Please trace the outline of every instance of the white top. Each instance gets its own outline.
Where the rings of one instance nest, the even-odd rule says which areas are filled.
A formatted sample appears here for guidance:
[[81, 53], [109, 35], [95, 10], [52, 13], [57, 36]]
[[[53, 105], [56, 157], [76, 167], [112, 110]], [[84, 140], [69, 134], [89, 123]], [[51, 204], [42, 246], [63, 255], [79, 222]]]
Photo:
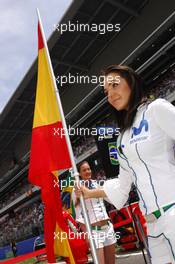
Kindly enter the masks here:
[[[85, 203], [86, 205], [87, 211], [90, 221], [91, 224], [95, 223], [102, 220], [106, 220], [110, 218], [109, 217], [106, 211], [106, 209], [102, 198], [92, 198], [90, 199], [85, 199]], [[75, 208], [76, 217], [76, 221], [82, 223], [84, 223], [84, 220], [81, 206], [79, 203]], [[98, 186], [97, 182], [92, 180], [91, 181], [91, 188], [89, 189], [97, 188]], [[75, 200], [76, 196], [74, 192], [73, 193], [72, 198], [73, 196], [73, 201], [75, 204]]]
[[140, 206], [143, 214], [149, 214], [154, 211], [159, 209], [165, 205], [175, 202], [175, 120], [175, 107], [167, 101], [163, 99], [156, 99], [155, 101], [141, 105], [138, 109], [133, 125], [133, 127], [125, 131], [124, 134], [119, 136], [117, 144], [119, 146], [118, 151], [120, 166], [119, 178], [107, 181], [104, 185], [104, 190], [107, 195], [109, 200], [119, 209], [123, 207], [127, 200], [131, 185], [133, 181], [137, 188], [140, 199]]

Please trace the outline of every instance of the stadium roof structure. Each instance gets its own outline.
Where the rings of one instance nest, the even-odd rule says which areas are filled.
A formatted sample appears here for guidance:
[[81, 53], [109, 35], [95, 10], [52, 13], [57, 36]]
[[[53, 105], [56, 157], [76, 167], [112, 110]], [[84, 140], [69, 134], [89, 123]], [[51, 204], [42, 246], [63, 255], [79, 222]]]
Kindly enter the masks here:
[[[74, 0], [62, 19], [59, 23], [62, 24], [70, 21], [76, 23], [92, 24], [93, 23], [99, 24], [104, 23], [120, 24], [121, 28], [120, 32], [107, 32], [105, 35], [94, 32], [65, 32], [61, 35], [56, 29], [48, 40], [48, 45], [54, 70], [55, 76], [62, 76], [70, 73], [73, 75], [94, 75], [99, 74], [100, 69], [109, 64], [124, 62], [131, 65], [136, 69], [140, 67], [163, 46], [169, 37], [169, 48], [174, 48], [174, 40], [172, 40], [174, 17], [174, 0], [168, 2], [156, 0], [151, 1], [146, 0]], [[19, 85], [16, 91], [4, 109], [0, 116], [0, 159], [3, 160], [6, 156], [11, 156], [14, 151], [14, 147], [20, 139], [26, 135], [30, 135], [32, 126], [34, 104], [37, 76], [37, 58]], [[73, 123], [81, 118], [82, 114], [83, 115], [104, 98], [104, 96], [99, 89], [93, 90], [95, 86], [91, 84], [85, 85], [68, 83], [62, 87], [58, 86], [60, 93], [64, 110], [68, 123]], [[165, 48], [161, 52], [162, 57], [161, 61], [166, 63], [167, 54]], [[172, 64], [173, 54], [171, 50], [168, 56], [169, 64]], [[161, 41], [156, 41], [158, 37], [163, 33], [167, 33]], [[89, 102], [83, 101], [92, 90], [94, 91], [89, 97]], [[156, 74], [150, 64], [152, 74]], [[144, 40], [149, 36], [151, 36], [145, 43]], [[80, 102], [83, 107], [77, 108]], [[143, 68], [139, 71], [143, 71], [147, 68]], [[162, 24], [161, 29], [157, 28]], [[156, 58], [153, 62], [157, 63]], [[159, 65], [155, 65], [156, 69]], [[145, 51], [145, 56], [142, 55]]]

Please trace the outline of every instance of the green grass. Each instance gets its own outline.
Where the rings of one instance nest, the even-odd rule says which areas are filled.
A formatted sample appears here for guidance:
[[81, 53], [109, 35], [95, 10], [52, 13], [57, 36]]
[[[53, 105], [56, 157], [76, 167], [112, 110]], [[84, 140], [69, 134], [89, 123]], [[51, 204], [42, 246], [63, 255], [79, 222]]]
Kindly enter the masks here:
[[[22, 264], [29, 264], [36, 263], [36, 258], [34, 257], [20, 262], [18, 263]], [[41, 262], [40, 261], [40, 263], [41, 263]]]
[[[17, 263], [22, 264], [31, 264], [35, 263], [39, 264], [43, 263], [42, 264], [46, 263], [46, 261], [37, 262], [37, 261], [36, 257], [31, 258], [26, 260], [24, 260], [20, 262]], [[0, 260], [0, 262], [3, 262], [5, 260]]]
[[[25, 260], [24, 260], [20, 262], [17, 263], [20, 264], [31, 264], [35, 263], [39, 264], [43, 264], [47, 263], [47, 259], [46, 261], [42, 261], [38, 262], [37, 261], [36, 257], [32, 257], [32, 258]], [[57, 261], [58, 261], [62, 258], [60, 258], [58, 256]], [[5, 260], [0, 260], [0, 262], [3, 262]]]
[[[46, 261], [37, 262], [36, 258], [32, 258], [21, 262], [18, 263], [21, 264], [34, 264], [32, 263], [42, 264], [47, 263], [47, 259]], [[60, 259], [61, 258], [57, 258], [56, 261], [59, 261]]]

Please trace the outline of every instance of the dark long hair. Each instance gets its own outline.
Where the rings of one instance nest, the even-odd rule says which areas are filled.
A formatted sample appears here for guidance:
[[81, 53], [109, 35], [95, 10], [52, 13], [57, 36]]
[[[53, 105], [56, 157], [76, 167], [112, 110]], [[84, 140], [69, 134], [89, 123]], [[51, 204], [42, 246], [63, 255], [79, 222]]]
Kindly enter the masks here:
[[143, 103], [144, 97], [146, 102], [147, 100], [146, 95], [146, 91], [144, 83], [141, 77], [131, 68], [127, 66], [123, 65], [110, 65], [102, 71], [102, 75], [106, 76], [111, 73], [118, 73], [121, 77], [125, 79], [131, 90], [131, 93], [128, 105], [128, 110], [123, 110], [119, 111], [115, 110], [116, 115], [118, 124], [121, 130], [125, 130], [131, 127], [135, 118], [138, 106], [142, 103]]

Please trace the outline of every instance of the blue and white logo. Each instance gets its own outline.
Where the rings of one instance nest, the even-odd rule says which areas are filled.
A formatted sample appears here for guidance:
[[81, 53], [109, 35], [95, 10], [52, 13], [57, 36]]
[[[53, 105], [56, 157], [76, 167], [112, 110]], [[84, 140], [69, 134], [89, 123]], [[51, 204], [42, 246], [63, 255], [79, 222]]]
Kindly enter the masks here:
[[149, 133], [149, 128], [148, 121], [146, 119], [142, 119], [140, 123], [138, 128], [136, 127], [132, 127], [132, 133], [131, 137], [130, 144], [139, 142], [140, 141], [146, 141], [144, 140], [148, 139]]
[[132, 130], [132, 134], [131, 138], [133, 138], [133, 137], [138, 135], [141, 134], [143, 128], [144, 130], [145, 128], [145, 132], [149, 131], [148, 130], [148, 124], [147, 120], [143, 119], [142, 119], [138, 128], [137, 127], [133, 127]]

